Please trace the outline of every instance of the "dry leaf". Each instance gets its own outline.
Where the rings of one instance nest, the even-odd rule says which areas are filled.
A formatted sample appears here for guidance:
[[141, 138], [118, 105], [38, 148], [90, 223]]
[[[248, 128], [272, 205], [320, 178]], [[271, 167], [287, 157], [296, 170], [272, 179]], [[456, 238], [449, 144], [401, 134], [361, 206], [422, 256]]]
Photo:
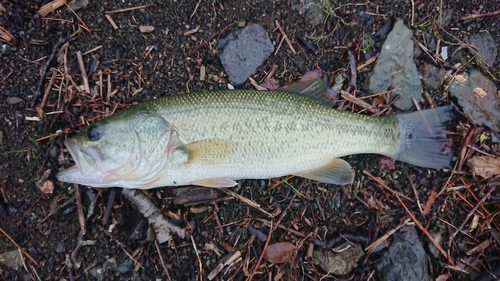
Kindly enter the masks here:
[[475, 175], [478, 175], [486, 179], [490, 178], [493, 176], [500, 174], [500, 158], [495, 158], [487, 156], [476, 156], [469, 160], [468, 162]]
[[48, 180], [44, 182], [40, 188], [41, 191], [46, 194], [51, 194], [53, 192], [54, 188], [54, 187], [53, 183], [49, 180]]
[[300, 82], [307, 81], [319, 78], [321, 78], [323, 74], [322, 71], [315, 69], [317, 70], [312, 70], [308, 71], [301, 77]]
[[265, 253], [264, 258], [268, 261], [272, 263], [285, 263], [289, 261], [295, 252], [296, 250], [296, 246], [289, 242], [280, 242], [273, 244], [269, 245]]
[[436, 281], [445, 281], [449, 279], [452, 275], [450, 274], [443, 274], [436, 278]]
[[424, 209], [422, 213], [424, 216], [429, 214], [432, 206], [434, 203], [437, 196], [437, 192], [433, 189], [432, 189], [427, 201], [425, 205]]

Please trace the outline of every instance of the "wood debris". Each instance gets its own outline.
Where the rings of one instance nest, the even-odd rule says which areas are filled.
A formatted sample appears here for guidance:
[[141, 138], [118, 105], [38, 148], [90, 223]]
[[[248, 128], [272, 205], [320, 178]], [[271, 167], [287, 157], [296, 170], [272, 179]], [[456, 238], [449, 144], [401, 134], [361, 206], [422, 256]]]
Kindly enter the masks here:
[[65, 0], [54, 0], [50, 2], [41, 7], [37, 12], [37, 14], [42, 15], [40, 16], [44, 17], [55, 10], [62, 6], [67, 4], [67, 1]]
[[150, 33], [154, 31], [154, 27], [152, 26], [139, 26], [139, 29], [141, 33]]
[[17, 39], [7, 30], [1, 27], [0, 28], [0, 40], [5, 42], [9, 44], [10, 45], [16, 45], [17, 43]]

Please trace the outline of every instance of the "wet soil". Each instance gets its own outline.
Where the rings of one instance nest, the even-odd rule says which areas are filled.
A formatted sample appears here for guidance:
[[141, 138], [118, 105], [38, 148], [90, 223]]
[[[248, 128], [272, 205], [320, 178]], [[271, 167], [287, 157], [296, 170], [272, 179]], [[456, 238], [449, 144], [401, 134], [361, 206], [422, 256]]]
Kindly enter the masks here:
[[[204, 280], [221, 258], [234, 251], [242, 251], [242, 258], [215, 278], [243, 280], [247, 272], [253, 270], [266, 242], [258, 239], [256, 233], [268, 235], [270, 219], [260, 211], [218, 192], [218, 200], [192, 205], [176, 204], [172, 188], [155, 189], [146, 192], [162, 211], [191, 233], [184, 239], [177, 238], [160, 246], [148, 239], [142, 216], [120, 193], [120, 189], [97, 190], [60, 183], [53, 177], [56, 171], [72, 163], [61, 142], [67, 135], [77, 131], [88, 122], [142, 100], [206, 89], [225, 88], [227, 82], [215, 48], [216, 39], [247, 23], [257, 23], [265, 27], [276, 47], [280, 39], [274, 23], [278, 19], [298, 53], [292, 54], [286, 43], [259, 68], [253, 79], [260, 82], [275, 63], [279, 68], [274, 77], [283, 84], [297, 81], [307, 70], [320, 69], [331, 77], [339, 70], [349, 73], [345, 53], [347, 46], [374, 34], [390, 18], [403, 18], [419, 37], [458, 44], [456, 39], [473, 33], [490, 32], [498, 45], [500, 38], [500, 21], [497, 15], [462, 21], [467, 14], [499, 11], [498, 1], [443, 1], [442, 8], [439, 1], [395, 1], [389, 5], [384, 1], [353, 3], [337, 0], [335, 14], [313, 25], [303, 12], [292, 9], [291, 1], [156, 1], [92, 1], [75, 15], [63, 6], [44, 18], [36, 14], [44, 1], [13, 1], [1, 1], [6, 11], [0, 13], [0, 26], [17, 38], [17, 44], [7, 45], [0, 58], [0, 227], [6, 234], [0, 234], [0, 253], [16, 250], [13, 240], [35, 260], [24, 258], [25, 265], [17, 270], [0, 265], [1, 280]], [[308, 182], [300, 178], [264, 180], [244, 180], [234, 191], [254, 201], [267, 211], [278, 214], [280, 226], [273, 231], [271, 242], [288, 241], [301, 246], [289, 263], [274, 265], [263, 261], [252, 279], [316, 280], [329, 274], [313, 264], [308, 253], [313, 238], [328, 242], [347, 235], [365, 247], [404, 221], [407, 214], [399, 202], [365, 173], [380, 177], [390, 188], [412, 198], [416, 196], [409, 181], [415, 185], [418, 197], [425, 202], [432, 188], [439, 191], [449, 182], [469, 186], [481, 196], [487, 183], [473, 177], [466, 166], [461, 173], [450, 176], [450, 172], [423, 169], [400, 163], [391, 170], [379, 165], [380, 156], [363, 155], [346, 158], [357, 171], [354, 185], [340, 187]], [[428, 230], [440, 229], [447, 238], [464, 221], [471, 208], [451, 192], [445, 192], [433, 206], [430, 215], [421, 216], [415, 201], [404, 201]], [[487, 271], [494, 272], [500, 265], [495, 239], [479, 258], [483, 261], [470, 274], [444, 268], [449, 262], [441, 255], [428, 254], [429, 272], [433, 278], [450, 273], [453, 279], [468, 280], [480, 276], [488, 280]], [[482, 228], [471, 233], [473, 240], [459, 232], [451, 246], [446, 242], [443, 246], [455, 262], [462, 259], [472, 263], [465, 251], [491, 237], [483, 223]], [[378, 252], [361, 258], [353, 272], [337, 278], [353, 280], [377, 279], [375, 264], [382, 254]], [[468, 120], [456, 113], [451, 130], [457, 155]], [[77, 58], [77, 51], [81, 51], [90, 86], [97, 91], [85, 94], [78, 88], [84, 84]], [[444, 9], [453, 9], [452, 23], [442, 29], [433, 24]], [[39, 180], [47, 169], [51, 171], [49, 179], [55, 186], [52, 193], [42, 193]], [[380, 41], [356, 55], [360, 64], [379, 52]], [[86, 222], [86, 233], [82, 236], [75, 193], [81, 194], [81, 204]], [[106, 18], [106, 12], [150, 4], [155, 4], [141, 9], [109, 14], [119, 29], [114, 29]], [[484, 204], [490, 214], [498, 213], [498, 193]], [[450, 103], [440, 90], [431, 94], [438, 105]], [[498, 59], [489, 71], [497, 86], [500, 72]], [[208, 78], [200, 82], [200, 65], [206, 66]], [[139, 26], [154, 26], [152, 33], [141, 33]], [[297, 39], [298, 35], [305, 37], [314, 48], [309, 48]], [[498, 225], [498, 218], [493, 216], [490, 221], [493, 229]], [[54, 74], [54, 81], [43, 102], [43, 97]], [[361, 72], [357, 81], [360, 86], [367, 72]], [[51, 56], [52, 60], [46, 73], [41, 72]], [[298, 196], [289, 186], [295, 186], [304, 196]], [[72, 79], [61, 79], [61, 72], [70, 75]], [[471, 61], [465, 68], [480, 68]], [[453, 225], [441, 224], [438, 217]], [[110, 217], [105, 222], [106, 211], [110, 211]], [[37, 89], [42, 73], [45, 78]], [[423, 55], [419, 60], [432, 61]], [[194, 34], [184, 34], [198, 28]], [[420, 232], [422, 242], [427, 238]]]

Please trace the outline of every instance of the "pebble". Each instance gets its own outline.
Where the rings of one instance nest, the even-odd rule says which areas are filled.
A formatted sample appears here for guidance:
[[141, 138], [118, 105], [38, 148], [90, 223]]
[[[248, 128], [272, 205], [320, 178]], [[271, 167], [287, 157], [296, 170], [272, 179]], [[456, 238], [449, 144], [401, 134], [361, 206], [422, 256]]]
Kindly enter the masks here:
[[250, 76], [254, 74], [257, 69], [269, 56], [273, 52], [274, 47], [266, 31], [262, 26], [255, 24], [250, 24], [244, 28], [238, 36], [231, 35], [234, 39], [229, 41], [225, 47], [220, 57], [221, 62], [228, 76], [229, 81], [236, 86], [243, 84]]

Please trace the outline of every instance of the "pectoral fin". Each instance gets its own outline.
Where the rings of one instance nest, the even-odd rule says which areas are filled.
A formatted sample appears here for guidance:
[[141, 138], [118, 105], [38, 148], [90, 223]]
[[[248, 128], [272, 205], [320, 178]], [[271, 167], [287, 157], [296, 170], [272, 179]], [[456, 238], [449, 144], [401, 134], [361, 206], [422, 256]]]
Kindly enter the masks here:
[[187, 153], [188, 155], [187, 163], [190, 164], [217, 164], [228, 158], [232, 154], [233, 150], [233, 145], [230, 141], [222, 139], [210, 139], [206, 140], [200, 141], [190, 143], [176, 148], [183, 151]]
[[333, 184], [343, 185], [352, 183], [354, 178], [354, 174], [349, 163], [341, 159], [335, 158], [322, 167], [316, 169], [308, 170], [298, 173], [297, 175], [305, 178], [322, 182], [326, 183]]
[[201, 186], [218, 188], [223, 187], [232, 187], [238, 184], [237, 183], [237, 182], [232, 179], [228, 178], [209, 178], [205, 179], [199, 180], [192, 182], [193, 185], [197, 185]]

